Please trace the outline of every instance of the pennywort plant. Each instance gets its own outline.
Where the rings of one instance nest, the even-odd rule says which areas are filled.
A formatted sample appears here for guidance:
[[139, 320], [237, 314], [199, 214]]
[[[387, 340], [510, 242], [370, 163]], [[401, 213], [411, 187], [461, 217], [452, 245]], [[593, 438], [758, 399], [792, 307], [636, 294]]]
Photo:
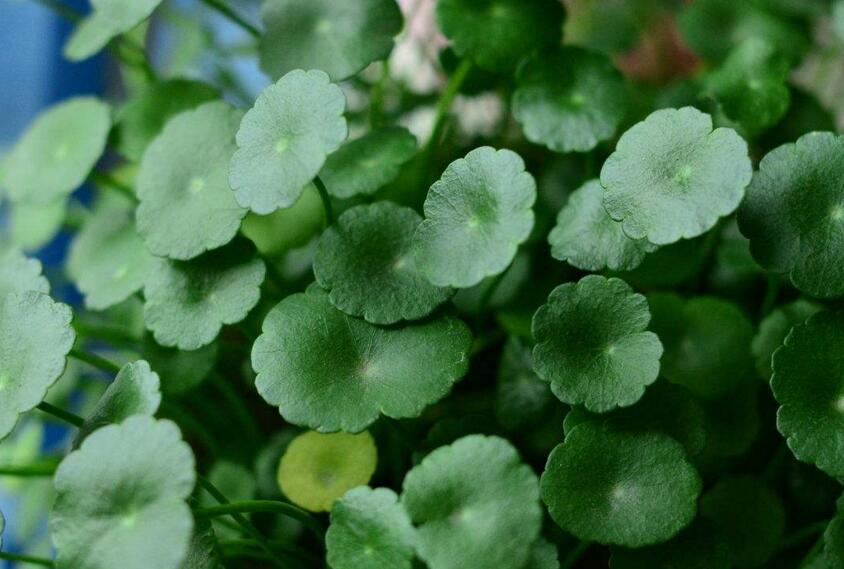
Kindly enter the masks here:
[[[110, 102], [90, 95], [70, 98], [46, 109], [0, 161], [0, 182], [8, 224], [0, 250], [0, 551], [0, 559], [62, 569], [319, 569], [653, 569], [834, 569], [844, 566], [844, 367], [844, 228], [844, 139], [835, 132], [840, 89], [824, 70], [826, 58], [844, 55], [844, 3], [821, 0], [437, 0], [255, 0], [255, 11], [234, 0], [203, 0], [189, 19], [161, 0], [94, 0], [84, 16], [57, 0], [40, 0], [76, 26], [62, 53], [75, 62], [107, 50], [117, 61], [125, 95]], [[188, 26], [173, 58], [148, 59], [146, 40], [149, 26]], [[242, 35], [236, 47], [222, 45], [203, 29], [199, 14], [226, 18]], [[267, 76], [258, 93], [239, 83], [229, 64], [246, 56]], [[41, 264], [37, 250], [57, 236], [71, 241], [64, 262]], [[190, 74], [183, 64], [199, 52], [214, 61], [216, 71]], [[47, 433], [62, 433], [61, 445], [45, 445]]]

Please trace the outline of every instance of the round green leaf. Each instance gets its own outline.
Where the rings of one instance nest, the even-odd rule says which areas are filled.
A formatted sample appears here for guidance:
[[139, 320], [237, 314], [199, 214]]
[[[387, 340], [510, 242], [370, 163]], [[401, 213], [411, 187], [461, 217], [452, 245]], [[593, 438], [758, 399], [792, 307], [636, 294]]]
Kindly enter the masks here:
[[632, 239], [646, 238], [651, 243], [662, 245], [698, 236], [712, 228], [720, 217], [730, 214], [737, 208], [753, 175], [746, 142], [734, 131], [727, 128], [713, 129], [711, 117], [691, 107], [679, 109], [664, 109], [655, 112], [623, 134], [616, 146], [616, 151], [605, 161], [600, 178], [605, 191], [603, 203], [610, 216], [621, 223], [624, 231]]
[[368, 483], [375, 471], [377, 463], [377, 448], [371, 435], [365, 431], [359, 434], [339, 433], [325, 434], [309, 431], [291, 441], [280, 461], [277, 477], [282, 492], [294, 503], [306, 509], [317, 512], [330, 511], [335, 501], [351, 489]]
[[334, 503], [331, 513], [331, 524], [326, 534], [327, 560], [332, 569], [411, 569], [414, 553], [413, 546], [415, 537], [414, 530], [402, 505], [398, 503], [398, 496], [391, 490], [384, 488], [372, 489], [368, 487], [359, 487], [351, 490]]
[[548, 239], [553, 257], [585, 271], [600, 271], [606, 269], [617, 271], [628, 271], [634, 269], [642, 263], [647, 253], [654, 252], [658, 248], [644, 239], [632, 240], [623, 232], [621, 224], [612, 219], [604, 208], [602, 202], [603, 190], [598, 180], [591, 180], [571, 194], [567, 203], [559, 212], [554, 229], [550, 232]]
[[612, 548], [611, 569], [703, 569], [728, 569], [732, 568], [728, 547], [724, 537], [710, 521], [699, 519], [671, 540], [658, 545], [636, 549]]
[[434, 286], [418, 273], [411, 252], [413, 235], [422, 218], [412, 209], [387, 202], [377, 202], [369, 205], [361, 205], [347, 210], [322, 236], [316, 251], [313, 267], [317, 282], [329, 292], [329, 299], [335, 307], [352, 316], [363, 317], [366, 321], [377, 324], [392, 324], [401, 320], [415, 320], [425, 317], [452, 295], [451, 289]]
[[529, 560], [523, 569], [560, 569], [559, 557], [557, 547], [540, 536], [533, 545]]
[[320, 176], [332, 196], [342, 199], [350, 198], [357, 195], [369, 195], [396, 179], [402, 166], [416, 154], [417, 146], [416, 137], [403, 127], [388, 127], [371, 132], [359, 138], [346, 143], [327, 159]]
[[844, 517], [839, 510], [838, 514], [830, 521], [825, 530], [823, 536], [824, 545], [820, 556], [823, 560], [822, 569], [840, 569], [844, 568]]
[[641, 398], [647, 386], [654, 382], [659, 374], [662, 345], [655, 334], [646, 330], [651, 317], [645, 297], [636, 293], [622, 280], [590, 275], [577, 282], [560, 285], [551, 292], [546, 303], [535, 312], [532, 325], [533, 335], [537, 343], [533, 351], [534, 367], [539, 377], [550, 383], [552, 392], [563, 402], [585, 406], [588, 410], [600, 413], [631, 405]]
[[536, 185], [520, 157], [510, 150], [496, 150], [490, 147], [482, 147], [471, 151], [466, 156], [451, 163], [437, 182], [432, 185], [424, 204], [425, 219], [419, 227], [414, 240], [414, 252], [418, 269], [430, 282], [438, 286], [472, 287], [486, 277], [500, 274], [510, 265], [520, 244], [526, 240], [533, 228], [534, 218], [532, 207], [536, 198]]
[[34, 291], [49, 294], [50, 290], [50, 285], [48, 281], [42, 274], [42, 265], [39, 260], [27, 257], [16, 248], [9, 247], [0, 250], [0, 302], [10, 293], [22, 293], [28, 291]]
[[754, 333], [753, 325], [741, 310], [732, 303], [712, 297], [701, 297], [684, 300], [677, 295], [664, 293], [649, 296], [653, 319], [651, 327], [659, 336], [665, 348], [661, 373], [669, 381], [683, 385], [699, 397], [713, 399], [729, 391], [753, 376], [754, 363], [750, 350], [750, 346]]
[[160, 381], [159, 377], [150, 367], [149, 363], [143, 360], [124, 365], [113, 381], [88, 415], [76, 438], [77, 445], [93, 432], [103, 426], [114, 423], [119, 424], [129, 417], [136, 415], [152, 416], [157, 412], [161, 402]]
[[747, 476], [723, 479], [711, 490], [701, 498], [700, 509], [703, 516], [714, 521], [722, 531], [727, 542], [733, 566], [741, 569], [763, 566], [776, 552], [781, 542], [785, 527], [785, 511], [779, 496], [761, 480]]
[[145, 246], [135, 227], [134, 210], [126, 200], [114, 193], [104, 195], [73, 240], [67, 262], [67, 272], [84, 296], [86, 307], [93, 310], [103, 310], [123, 301], [142, 288], [155, 260]]
[[437, 21], [441, 30], [453, 43], [454, 50], [460, 55], [470, 59], [483, 69], [495, 72], [506, 72], [513, 69], [522, 58], [538, 51], [556, 46], [560, 43], [564, 13], [561, 4], [554, 0], [442, 0], [437, 3]]
[[532, 544], [539, 534], [542, 516], [536, 475], [528, 466], [522, 463], [516, 449], [505, 439], [480, 435], [470, 435], [435, 450], [409, 471], [404, 480], [401, 500], [417, 531], [417, 553], [430, 569], [521, 569], [529, 558]]
[[758, 330], [751, 343], [751, 349], [756, 361], [756, 369], [761, 378], [768, 380], [772, 373], [772, 355], [781, 346], [793, 327], [804, 322], [811, 316], [821, 310], [821, 306], [807, 300], [799, 299], [789, 304], [777, 308], [762, 320]]
[[607, 426], [587, 422], [578, 426], [551, 452], [541, 480], [542, 498], [556, 524], [580, 539], [628, 547], [640, 547], [667, 541], [689, 524], [695, 516], [702, 483], [695, 469], [688, 461], [682, 446], [664, 434], [618, 432]]
[[220, 94], [214, 87], [202, 82], [184, 79], [168, 79], [149, 84], [118, 111], [116, 117], [116, 148], [124, 156], [133, 161], [140, 161], [146, 148], [159, 133], [170, 118], [184, 111], [195, 108], [201, 104], [219, 98]]
[[766, 40], [756, 37], [750, 37], [733, 50], [723, 65], [712, 73], [706, 80], [707, 91], [717, 101], [726, 117], [739, 123], [752, 132], [759, 131], [775, 124], [784, 116], [790, 103], [790, 92], [786, 83], [790, 70], [789, 62]]
[[534, 371], [531, 349], [524, 341], [515, 336], [510, 336], [505, 344], [498, 370], [495, 409], [497, 420], [508, 430], [530, 429], [534, 427], [551, 405], [554, 399], [546, 383], [539, 378]]
[[329, 82], [329, 77], [320, 70], [307, 71], [295, 70], [286, 74], [276, 83], [266, 88], [243, 118], [236, 137], [238, 149], [231, 161], [230, 172], [230, 183], [238, 203], [258, 214], [267, 214], [295, 203], [308, 183], [313, 180], [325, 163], [326, 156], [336, 150], [347, 136], [347, 125], [344, 117], [345, 99], [341, 88]]
[[401, 31], [403, 24], [402, 14], [394, 0], [309, 0], [305, 2], [298, 0], [268, 0], [263, 4], [262, 19], [266, 30], [260, 41], [260, 59], [262, 70], [275, 79], [295, 69], [320, 69], [327, 73], [333, 81], [343, 80], [357, 73], [374, 61], [385, 59], [393, 48], [393, 39]]
[[10, 213], [10, 235], [12, 243], [26, 251], [35, 251], [48, 244], [60, 231], [65, 220], [68, 208], [67, 199], [63, 197], [44, 205], [19, 202], [12, 205]]
[[119, 425], [104, 426], [87, 438], [79, 449], [69, 454], [60, 465], [54, 480], [57, 495], [50, 517], [50, 532], [58, 553], [58, 567], [72, 567], [76, 569], [149, 569], [179, 569], [186, 556], [193, 531], [193, 518], [185, 499], [190, 496], [195, 483], [194, 460], [190, 447], [182, 441], [177, 425], [168, 421], [157, 421], [147, 416], [134, 416]]
[[212, 102], [182, 113], [171, 119], [145, 152], [137, 180], [137, 189], [140, 202], [137, 212], [138, 230], [149, 250], [156, 255], [182, 260], [192, 259], [204, 252], [224, 245], [232, 240], [247, 212], [237, 202], [228, 182], [228, 165], [236, 149], [235, 137], [242, 115], [240, 111], [223, 102]]
[[555, 52], [538, 54], [520, 66], [517, 76], [517, 87], [513, 96], [513, 115], [521, 125], [528, 140], [543, 145], [556, 152], [586, 152], [594, 148], [598, 143], [613, 137], [626, 112], [626, 88], [620, 74], [605, 56], [575, 47], [564, 47]]
[[33, 291], [26, 292], [7, 294], [0, 302], [0, 404], [0, 440], [6, 437], [14, 428], [21, 414], [34, 408], [43, 401], [48, 389], [58, 380], [65, 368], [67, 355], [73, 346], [76, 334], [71, 326], [72, 313], [68, 306], [54, 301], [45, 294]]
[[798, 459], [813, 464], [831, 476], [844, 477], [844, 375], [840, 364], [840, 342], [844, 341], [844, 312], [821, 312], [809, 318], [805, 323], [794, 327], [781, 348], [774, 353], [771, 386], [775, 397], [780, 406], [777, 416], [777, 427], [787, 440], [788, 446]]
[[658, 382], [648, 389], [642, 399], [633, 406], [617, 410], [605, 415], [593, 414], [580, 407], [574, 407], [567, 413], [564, 423], [565, 432], [569, 433], [578, 425], [587, 421], [605, 422], [616, 430], [637, 432], [642, 431], [663, 432], [682, 444], [689, 456], [697, 455], [702, 451], [706, 443], [706, 417], [704, 409], [685, 387], [665, 382]]
[[289, 251], [306, 245], [323, 230], [325, 223], [325, 212], [323, 203], [314, 184], [308, 184], [297, 201], [289, 208], [275, 211], [271, 214], [260, 216], [250, 212], [244, 219], [241, 229], [242, 234], [254, 243], [263, 256], [278, 257]]
[[164, 346], [177, 347], [182, 350], [195, 350], [213, 341], [224, 324], [232, 324], [242, 321], [260, 299], [260, 286], [264, 279], [266, 270], [263, 261], [255, 256], [254, 250], [237, 241], [231, 246], [210, 252], [192, 261], [175, 261], [164, 259], [156, 259], [144, 289], [144, 319], [148, 330], [152, 331], [157, 342]]
[[8, 198], [15, 202], [27, 202], [47, 205], [69, 194], [83, 183], [105, 149], [106, 141], [111, 125], [109, 106], [95, 97], [76, 97], [52, 107], [40, 115], [17, 142], [6, 159], [4, 183]]
[[445, 317], [420, 324], [389, 328], [380, 328], [348, 316], [330, 305], [327, 293], [312, 285], [306, 292], [289, 296], [280, 302], [266, 317], [261, 334], [252, 348], [252, 365], [257, 373], [256, 384], [258, 391], [269, 404], [276, 406], [286, 421], [325, 432], [336, 431], [358, 432], [364, 429], [382, 414], [395, 418], [416, 417], [427, 406], [446, 396], [454, 383], [467, 372], [471, 335], [467, 327], [457, 319]]
[[65, 46], [63, 55], [72, 61], [80, 61], [92, 56], [103, 48], [114, 38], [131, 30], [150, 16], [163, 0], [91, 0], [92, 13], [81, 21]]
[[788, 273], [795, 287], [808, 294], [819, 297], [835, 297], [844, 295], [844, 273], [841, 269], [844, 264], [844, 234], [840, 230], [844, 217], [844, 188], [837, 182], [844, 174], [844, 137], [829, 133], [810, 133], [799, 138], [796, 143], [785, 144], [768, 153], [762, 160], [739, 213], [739, 223], [742, 233], [750, 239], [751, 252], [758, 263], [770, 271]]

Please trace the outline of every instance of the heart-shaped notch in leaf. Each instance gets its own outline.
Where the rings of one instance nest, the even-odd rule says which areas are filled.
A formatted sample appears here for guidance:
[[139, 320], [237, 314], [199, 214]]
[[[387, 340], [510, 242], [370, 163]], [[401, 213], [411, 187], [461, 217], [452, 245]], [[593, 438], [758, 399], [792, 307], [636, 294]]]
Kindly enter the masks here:
[[205, 252], [225, 245], [234, 238], [247, 211], [238, 204], [229, 185], [228, 166], [236, 150], [235, 136], [243, 116], [242, 112], [221, 101], [204, 104], [194, 110], [188, 110], [173, 117], [150, 145], [144, 154], [137, 180], [137, 190], [140, 203], [137, 210], [137, 227], [147, 247], [153, 254], [179, 260], [189, 260]]
[[826, 298], [844, 296], [844, 234], [840, 231], [844, 220], [844, 189], [837, 182], [844, 174], [844, 136], [828, 133], [808, 133], [793, 143], [783, 145], [769, 152], [761, 161], [739, 212], [738, 219], [741, 231], [750, 241], [751, 252], [755, 260], [769, 271], [788, 273], [792, 282], [799, 290], [816, 297]]
[[471, 151], [466, 156], [451, 163], [438, 181], [432, 185], [424, 204], [425, 219], [419, 227], [414, 240], [414, 253], [418, 270], [434, 285], [467, 288], [477, 284], [486, 277], [500, 274], [510, 265], [520, 244], [526, 240], [533, 228], [534, 218], [532, 207], [536, 198], [536, 184], [532, 176], [526, 171], [524, 161], [515, 153], [507, 149], [497, 150], [490, 147], [482, 147]]
[[520, 66], [517, 75], [517, 87], [513, 95], [513, 115], [522, 126], [526, 138], [532, 142], [543, 145], [556, 152], [588, 152], [599, 143], [613, 137], [626, 112], [626, 88], [621, 75], [606, 56], [576, 47], [562, 47], [557, 52], [537, 54]]
[[643, 396], [646, 387], [658, 378], [663, 347], [655, 334], [646, 330], [651, 317], [646, 299], [620, 279], [589, 275], [577, 282], [560, 285], [551, 292], [546, 303], [538, 309], [533, 318], [532, 329], [536, 344], [533, 351], [534, 367], [539, 377], [550, 383], [552, 392], [564, 403], [582, 405], [591, 411], [601, 413], [634, 404]]
[[80, 22], [64, 48], [64, 54], [70, 61], [79, 61], [89, 58], [105, 47], [112, 39], [129, 31], [148, 18], [163, 0], [91, 0], [92, 13]]
[[242, 321], [260, 299], [260, 288], [266, 273], [265, 265], [248, 242], [237, 241], [229, 246], [212, 251], [190, 261], [176, 261], [160, 258], [156, 259], [144, 288], [144, 319], [146, 326], [162, 346], [177, 347], [181, 350], [196, 350], [215, 340], [223, 325], [233, 324]]
[[50, 285], [48, 281], [42, 274], [42, 265], [40, 261], [34, 258], [29, 258], [17, 249], [13, 247], [0, 248], [0, 302], [9, 294], [31, 291], [49, 294], [50, 290]]
[[385, 59], [393, 48], [393, 39], [402, 29], [403, 19], [397, 3], [392, 0], [344, 0], [340, 2], [333, 0], [267, 0], [263, 5], [261, 16], [266, 30], [260, 40], [260, 67], [274, 79], [296, 69], [319, 69], [327, 73], [334, 82], [349, 78], [375, 61]]
[[42, 402], [49, 388], [57, 381], [64, 371], [67, 357], [77, 337], [71, 325], [72, 313], [67, 305], [56, 302], [45, 294], [34, 291], [7, 294], [0, 302], [0, 404], [0, 440], [4, 439], [14, 428], [21, 414], [33, 409]]
[[711, 229], [720, 218], [730, 214], [737, 208], [751, 179], [752, 167], [746, 142], [733, 130], [728, 128], [713, 128], [711, 116], [691, 107], [679, 109], [665, 109], [656, 111], [624, 133], [617, 143], [615, 152], [604, 162], [600, 177], [604, 190], [604, 206], [612, 218], [621, 222], [624, 232], [632, 239], [646, 239], [655, 245], [663, 245], [698, 236]]
[[336, 198], [345, 199], [358, 195], [370, 195], [391, 182], [398, 176], [401, 166], [416, 155], [417, 145], [416, 137], [403, 127], [388, 127], [373, 131], [347, 143], [328, 157], [320, 175], [329, 193]]
[[264, 400], [277, 408], [286, 421], [324, 432], [342, 431], [361, 432], [382, 414], [394, 418], [416, 417], [429, 405], [446, 396], [453, 386], [467, 371], [471, 337], [468, 327], [459, 320], [446, 316], [423, 323], [391, 328], [381, 328], [347, 315], [330, 305], [327, 292], [313, 285], [306, 292], [288, 296], [272, 309], [264, 321], [262, 331], [252, 349], [252, 366], [257, 373], [256, 386]]
[[306, 185], [314, 179], [323, 166], [328, 155], [338, 149], [347, 136], [347, 124], [344, 117], [345, 99], [340, 88], [330, 82], [328, 75], [320, 70], [305, 71], [297, 69], [289, 72], [259, 95], [253, 107], [244, 116], [236, 137], [238, 149], [232, 159], [230, 167], [230, 184], [240, 205], [262, 215], [271, 213], [277, 209], [289, 207], [297, 201]]
[[575, 427], [550, 455], [541, 479], [542, 499], [548, 507], [551, 516], [559, 526], [582, 540], [628, 547], [640, 547], [667, 541], [694, 520], [702, 484], [698, 474], [687, 458], [682, 445], [666, 435], [653, 432], [619, 432], [607, 425], [587, 422]]
[[110, 424], [119, 424], [129, 417], [137, 415], [153, 416], [158, 410], [161, 401], [160, 380], [158, 374], [151, 370], [149, 363], [143, 360], [139, 360], [123, 366], [87, 417], [84, 424], [80, 428], [75, 441], [76, 447], [93, 432], [101, 427]]
[[102, 195], [86, 222], [73, 239], [67, 262], [67, 272], [84, 296], [86, 307], [92, 310], [104, 310], [125, 300], [143, 287], [154, 261], [153, 255], [148, 251], [136, 229], [134, 207], [126, 198], [114, 191]]
[[133, 416], [118, 425], [110, 425], [97, 430], [84, 441], [79, 449], [70, 453], [59, 466], [54, 479], [56, 498], [50, 517], [50, 532], [58, 554], [58, 566], [82, 569], [104, 569], [118, 567], [129, 569], [179, 569], [186, 557], [194, 526], [192, 513], [185, 501], [193, 491], [195, 480], [195, 461], [190, 448], [182, 439], [178, 428], [174, 423], [145, 416]]
[[277, 477], [280, 489], [293, 503], [314, 512], [330, 511], [335, 501], [351, 489], [368, 483], [375, 471], [377, 464], [377, 449], [373, 437], [366, 431], [357, 434], [341, 433], [324, 434], [310, 431], [298, 436], [289, 444], [279, 463]]
[[485, 70], [495, 72], [508, 72], [514, 69], [521, 59], [538, 51], [559, 45], [564, 14], [562, 5], [554, 0], [442, 0], [437, 3], [436, 14], [439, 27], [452, 42], [454, 50], [460, 55], [468, 58]]
[[313, 267], [317, 282], [329, 292], [329, 299], [335, 307], [350, 315], [362, 317], [368, 322], [385, 325], [404, 320], [415, 320], [425, 317], [453, 295], [450, 289], [433, 285], [417, 271], [411, 249], [414, 232], [423, 219], [413, 210], [388, 202], [377, 202], [372, 204], [356, 206], [344, 212], [333, 226], [324, 232], [317, 247]]
[[522, 462], [516, 449], [505, 439], [491, 436], [470, 435], [433, 451], [408, 472], [403, 483], [401, 501], [417, 530], [416, 553], [432, 569], [521, 569], [528, 560], [532, 545], [538, 537], [542, 519], [537, 478], [531, 468]]
[[330, 518], [331, 522], [326, 535], [327, 560], [332, 569], [411, 569], [414, 552], [415, 531], [403, 507], [398, 501], [398, 497], [391, 489], [360, 487], [349, 491], [333, 505]]
[[55, 105], [40, 115], [28, 128], [5, 159], [5, 173], [3, 182], [9, 199], [16, 202], [47, 205], [67, 196], [83, 183], [104, 151], [111, 124], [110, 109], [107, 104], [94, 97], [76, 97]]
[[548, 236], [552, 256], [582, 270], [589, 271], [600, 271], [606, 269], [617, 271], [630, 271], [639, 266], [645, 258], [646, 254], [654, 251], [658, 248], [644, 239], [633, 240], [624, 233], [621, 223], [612, 219], [604, 208], [602, 201], [604, 192], [597, 178], [586, 183], [571, 194], [566, 205], [561, 209], [557, 217], [555, 226]]
[[787, 441], [789, 448], [799, 460], [813, 464], [831, 476], [844, 477], [844, 374], [839, 362], [840, 342], [844, 340], [844, 312], [819, 312], [802, 324], [795, 326], [785, 340], [784, 346], [774, 352], [771, 385], [774, 396], [780, 406], [777, 416], [777, 427]]

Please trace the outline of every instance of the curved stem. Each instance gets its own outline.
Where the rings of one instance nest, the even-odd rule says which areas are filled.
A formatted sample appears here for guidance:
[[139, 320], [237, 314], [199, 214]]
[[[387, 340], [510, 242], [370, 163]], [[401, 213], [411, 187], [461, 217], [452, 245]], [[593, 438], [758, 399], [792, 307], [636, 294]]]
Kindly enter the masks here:
[[10, 553], [6, 552], [0, 552], [0, 559], [22, 563], [26, 563], [48, 567], [55, 567], [53, 560], [27, 555]]
[[249, 411], [244, 402], [244, 399], [238, 395], [236, 391], [222, 375], [218, 373], [214, 373], [211, 377], [212, 384], [220, 393], [232, 410], [251, 440], [260, 440], [261, 436], [259, 427], [254, 417]]
[[38, 404], [36, 408], [43, 412], [62, 420], [76, 427], [80, 427], [85, 423], [85, 419], [73, 413], [52, 405], [45, 401]]
[[100, 187], [112, 189], [117, 191], [134, 203], [138, 203], [138, 199], [130, 186], [114, 178], [110, 173], [102, 172], [94, 170], [89, 175], [90, 180], [96, 185]]
[[195, 518], [211, 518], [219, 516], [246, 513], [274, 513], [284, 515], [300, 521], [307, 527], [321, 540], [323, 539], [323, 529], [319, 521], [306, 511], [291, 504], [284, 502], [269, 500], [251, 500], [228, 503], [194, 510]]
[[46, 462], [42, 463], [35, 463], [27, 465], [12, 465], [0, 466], [0, 477], [4, 476], [13, 477], [29, 478], [34, 477], [50, 477], [55, 473], [57, 466], [56, 462]]
[[240, 16], [222, 0], [200, 0], [205, 4], [239, 26], [255, 38], [259, 38], [261, 35], [261, 31], [255, 26], [246, 21], [245, 19]]
[[760, 310], [762, 318], [766, 316], [771, 312], [775, 305], [780, 289], [780, 279], [778, 275], [769, 273], [765, 295]]
[[436, 106], [434, 124], [430, 138], [427, 144], [428, 151], [436, 146], [439, 142], [452, 104], [455, 97], [459, 91], [472, 67], [472, 62], [468, 59], [463, 59], [449, 80]]
[[114, 345], [123, 346], [136, 346], [139, 342], [139, 340], [120, 328], [116, 327], [101, 326], [88, 324], [80, 321], [75, 321], [71, 324], [78, 334], [87, 338], [106, 342]]
[[105, 372], [112, 374], [116, 374], [120, 371], [121, 367], [116, 364], [97, 355], [80, 349], [75, 348], [71, 350], [69, 355], [74, 358], [90, 365]]
[[334, 216], [330, 196], [324, 183], [318, 175], [313, 182], [318, 191], [324, 206], [326, 227], [333, 225], [334, 221]]
[[568, 554], [560, 566], [560, 569], [572, 569], [591, 545], [591, 542], [584, 541], [580, 541]]
[[824, 532], [830, 520], [824, 520], [810, 524], [796, 531], [782, 540], [779, 549], [782, 550], [788, 549], [799, 545], [811, 537]]

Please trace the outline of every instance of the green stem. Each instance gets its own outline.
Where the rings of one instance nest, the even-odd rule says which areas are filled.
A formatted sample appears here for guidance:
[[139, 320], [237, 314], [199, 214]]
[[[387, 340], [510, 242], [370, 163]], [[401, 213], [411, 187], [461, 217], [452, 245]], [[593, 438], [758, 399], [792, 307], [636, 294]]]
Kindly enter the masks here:
[[213, 384], [223, 397], [232, 409], [251, 441], [256, 441], [261, 439], [260, 429], [252, 414], [250, 413], [243, 400], [229, 383], [222, 375], [216, 373], [211, 376]]
[[318, 175], [314, 180], [314, 184], [318, 191], [324, 206], [326, 227], [333, 225], [334, 221], [334, 216], [330, 196], [324, 183]]
[[824, 532], [830, 520], [824, 520], [810, 524], [796, 531], [782, 540], [780, 544], [779, 550], [785, 550], [800, 545], [809, 538]]
[[91, 172], [89, 177], [93, 183], [97, 186], [116, 190], [134, 203], [138, 203], [138, 199], [131, 187], [118, 180], [108, 173], [95, 170]]
[[55, 567], [53, 560], [33, 556], [4, 552], [0, 552], [0, 559], [21, 563], [26, 563], [43, 566], [44, 567]]
[[570, 551], [561, 564], [560, 569], [572, 569], [591, 545], [591, 543], [587, 541], [580, 541], [575, 548]]
[[25, 465], [14, 465], [0, 466], [0, 476], [28, 478], [35, 477], [49, 477], [53, 475], [57, 467], [57, 463], [53, 462], [44, 462]]
[[85, 419], [73, 413], [57, 407], [46, 402], [42, 402], [35, 407], [43, 412], [53, 416], [76, 427], [80, 427], [85, 423]]
[[261, 35], [261, 31], [255, 26], [246, 21], [245, 19], [240, 16], [222, 0], [200, 0], [205, 4], [239, 26], [255, 38], [259, 38]]
[[165, 399], [162, 401], [160, 409], [162, 414], [172, 419], [183, 429], [188, 431], [199, 440], [199, 441], [210, 453], [216, 457], [221, 456], [221, 449], [215, 438], [205, 430], [204, 425], [190, 414]]
[[[313, 564], [319, 564], [320, 560], [317, 556], [291, 545], [275, 542], [271, 543], [274, 551]], [[260, 548], [261, 544], [253, 539], [231, 539], [229, 540], [221, 540], [218, 544], [223, 548]]]
[[97, 355], [80, 349], [75, 348], [71, 350], [69, 355], [74, 358], [90, 365], [105, 372], [112, 374], [116, 374], [120, 371], [121, 367], [116, 364]]
[[300, 521], [307, 527], [322, 541], [323, 537], [323, 529], [319, 521], [306, 511], [289, 503], [271, 500], [250, 500], [225, 503], [219, 505], [194, 510], [194, 515], [198, 519], [245, 513], [274, 513], [284, 515]]
[[370, 126], [373, 129], [380, 127], [384, 120], [384, 97], [385, 87], [389, 77], [389, 62], [386, 60], [382, 62], [382, 71], [381, 76], [371, 89], [369, 118]]
[[450, 78], [436, 106], [434, 124], [431, 135], [426, 148], [426, 153], [429, 155], [439, 142], [452, 104], [455, 97], [459, 91], [472, 67], [472, 62], [468, 59], [463, 59], [458, 66], [454, 73]]
[[87, 338], [107, 342], [114, 345], [123, 346], [133, 346], [137, 345], [139, 340], [120, 328], [114, 327], [92, 325], [79, 321], [74, 321], [72, 325], [78, 334]]
[[509, 267], [497, 275], [496, 275], [483, 292], [478, 305], [478, 314], [481, 315], [488, 307], [495, 293], [498, 289], [504, 279], [509, 268]]
[[773, 274], [769, 274], [768, 277], [766, 292], [760, 309], [762, 317], [767, 316], [775, 306], [779, 294], [780, 286], [780, 280], [778, 275]]

